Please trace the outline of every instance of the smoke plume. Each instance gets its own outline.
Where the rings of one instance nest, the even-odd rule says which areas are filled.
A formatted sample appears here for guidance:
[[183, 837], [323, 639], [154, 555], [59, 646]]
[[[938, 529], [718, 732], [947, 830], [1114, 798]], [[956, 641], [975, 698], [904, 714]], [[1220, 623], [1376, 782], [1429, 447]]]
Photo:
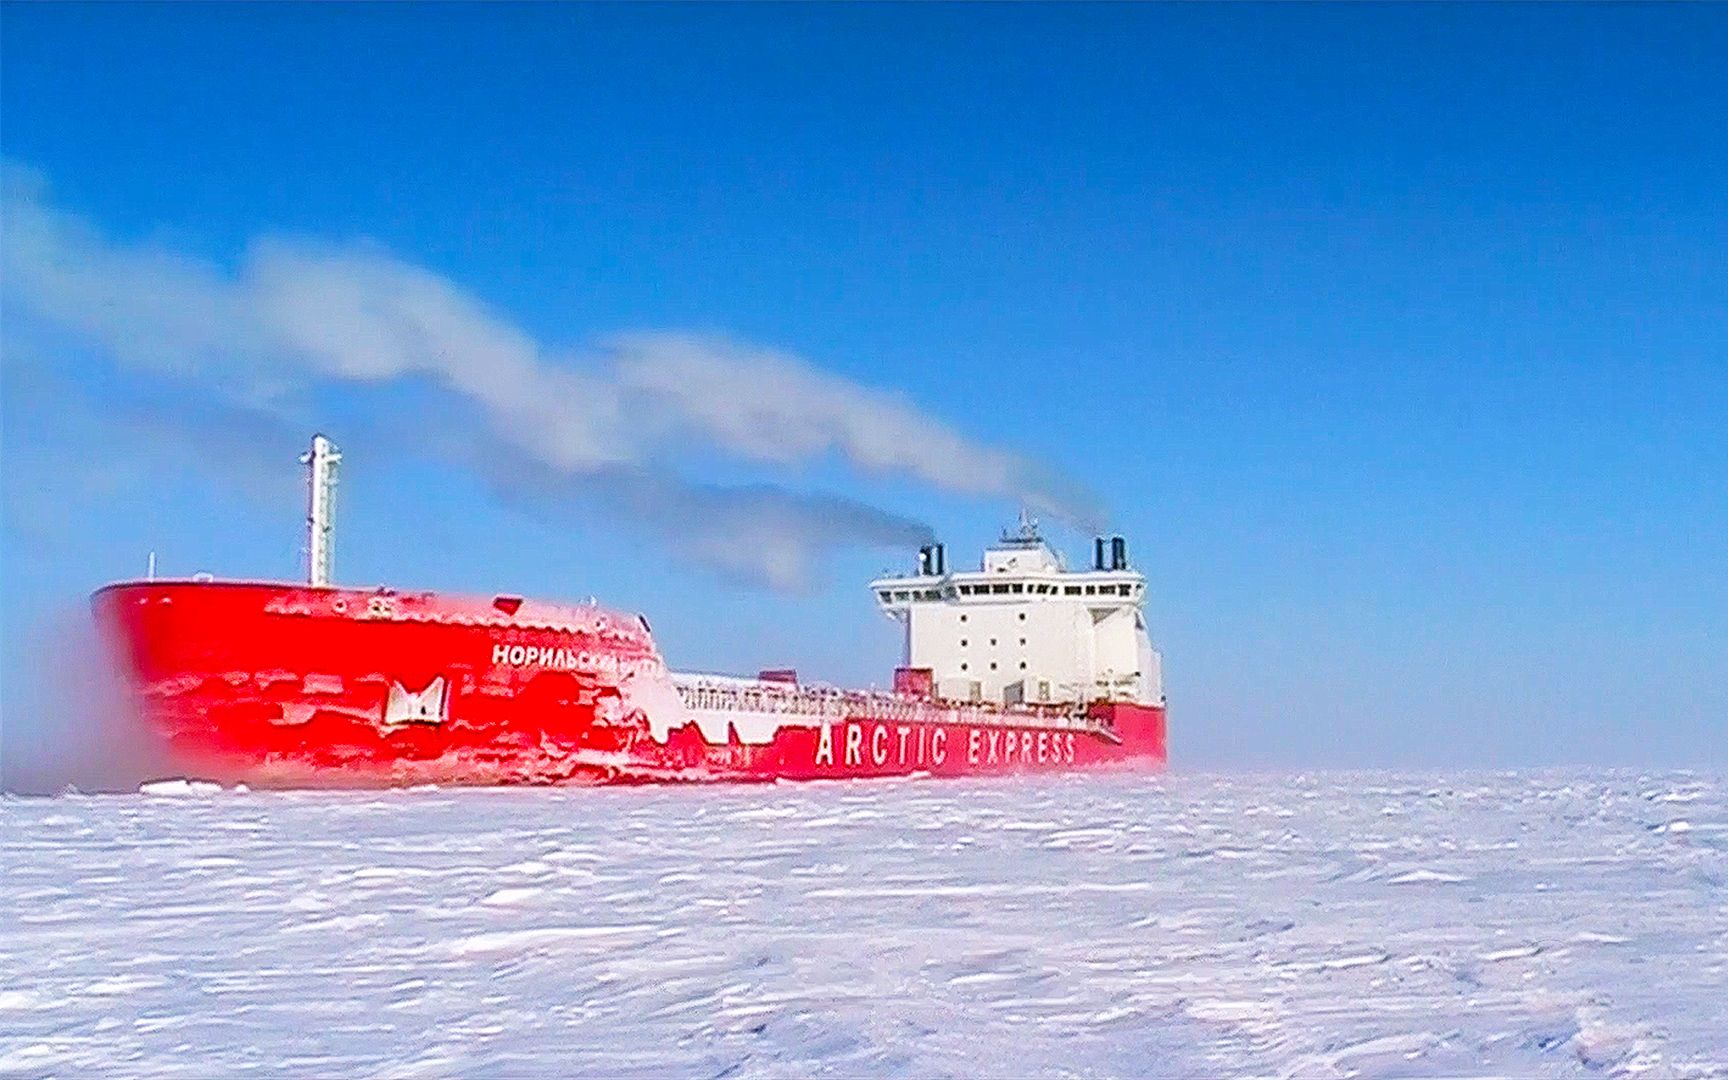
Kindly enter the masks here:
[[646, 525], [704, 564], [736, 578], [785, 590], [808, 583], [823, 553], [843, 545], [898, 545], [929, 536], [927, 527], [863, 503], [772, 486], [720, 486], [683, 476], [667, 460], [692, 451], [774, 469], [837, 460], [861, 475], [908, 479], [946, 492], [1014, 500], [1083, 526], [1098, 518], [1090, 498], [1014, 453], [977, 443], [896, 393], [870, 388], [822, 370], [794, 355], [713, 336], [643, 332], [604, 338], [578, 349], [552, 349], [449, 280], [365, 243], [329, 244], [285, 236], [253, 240], [231, 267], [153, 242], [117, 242], [86, 219], [52, 205], [39, 175], [8, 165], [4, 179], [3, 277], [9, 335], [25, 326], [94, 346], [120, 376], [171, 385], [181, 397], [221, 409], [299, 421], [313, 392], [334, 387], [431, 386], [458, 406], [437, 414], [449, 427], [419, 437], [465, 446], [510, 500], [539, 509], [602, 505]]

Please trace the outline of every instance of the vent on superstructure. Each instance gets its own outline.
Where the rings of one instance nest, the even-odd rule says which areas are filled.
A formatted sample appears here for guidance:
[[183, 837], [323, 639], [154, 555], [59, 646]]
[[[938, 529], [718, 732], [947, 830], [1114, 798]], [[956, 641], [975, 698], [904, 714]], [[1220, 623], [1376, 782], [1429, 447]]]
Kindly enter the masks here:
[[947, 573], [945, 550], [945, 544], [930, 544], [921, 546], [918, 550], [917, 573], [921, 576], [943, 576]]

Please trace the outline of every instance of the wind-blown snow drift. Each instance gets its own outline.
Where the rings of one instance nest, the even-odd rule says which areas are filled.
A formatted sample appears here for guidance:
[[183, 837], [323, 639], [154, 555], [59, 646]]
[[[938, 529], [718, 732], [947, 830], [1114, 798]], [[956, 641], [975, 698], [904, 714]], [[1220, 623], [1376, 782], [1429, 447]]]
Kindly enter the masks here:
[[1329, 775], [1230, 779], [1176, 776], [810, 785], [728, 790], [412, 791], [375, 795], [213, 793], [186, 783], [151, 788], [160, 795], [0, 800], [0, 1073], [163, 1074], [754, 1076], [1126, 1075], [1403, 1076], [1728, 1075], [1728, 777], [1548, 771], [1530, 775]]

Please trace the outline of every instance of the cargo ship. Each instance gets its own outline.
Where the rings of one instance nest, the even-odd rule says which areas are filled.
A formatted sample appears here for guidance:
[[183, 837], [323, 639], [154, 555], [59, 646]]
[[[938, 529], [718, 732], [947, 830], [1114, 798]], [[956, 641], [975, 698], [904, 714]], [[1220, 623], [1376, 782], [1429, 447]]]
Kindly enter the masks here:
[[333, 499], [340, 452], [320, 435], [302, 459], [309, 469], [307, 582], [151, 578], [106, 585], [91, 598], [97, 622], [128, 684], [141, 720], [164, 741], [174, 765], [190, 776], [273, 787], [730, 782], [1045, 772], [1104, 767], [1157, 770], [1167, 762], [1161, 668], [1143, 617], [1145, 578], [1130, 566], [1123, 537], [1096, 538], [1089, 569], [1071, 570], [1026, 514], [968, 571], [950, 570], [944, 544], [924, 546], [911, 572], [886, 574], [870, 584], [877, 604], [904, 635], [902, 661], [886, 689], [850, 689], [801, 681], [793, 669], [767, 669], [750, 678], [669, 670], [643, 617], [598, 605], [550, 603], [513, 595], [484, 597], [332, 585]]

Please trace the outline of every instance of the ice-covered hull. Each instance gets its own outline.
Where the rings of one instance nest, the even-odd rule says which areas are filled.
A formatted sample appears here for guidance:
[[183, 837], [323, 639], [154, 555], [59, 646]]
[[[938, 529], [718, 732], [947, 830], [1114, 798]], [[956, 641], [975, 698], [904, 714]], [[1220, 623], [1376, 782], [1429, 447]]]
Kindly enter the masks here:
[[476, 599], [421, 593], [323, 588], [273, 583], [148, 581], [109, 585], [92, 599], [100, 623], [132, 684], [142, 717], [186, 770], [225, 780], [271, 785], [531, 784], [802, 779], [927, 774], [945, 776], [1106, 766], [1158, 768], [1166, 761], [1163, 708], [1101, 702], [1084, 711], [952, 705], [912, 697], [672, 675], [641, 620], [593, 606], [557, 606], [511, 597]]

